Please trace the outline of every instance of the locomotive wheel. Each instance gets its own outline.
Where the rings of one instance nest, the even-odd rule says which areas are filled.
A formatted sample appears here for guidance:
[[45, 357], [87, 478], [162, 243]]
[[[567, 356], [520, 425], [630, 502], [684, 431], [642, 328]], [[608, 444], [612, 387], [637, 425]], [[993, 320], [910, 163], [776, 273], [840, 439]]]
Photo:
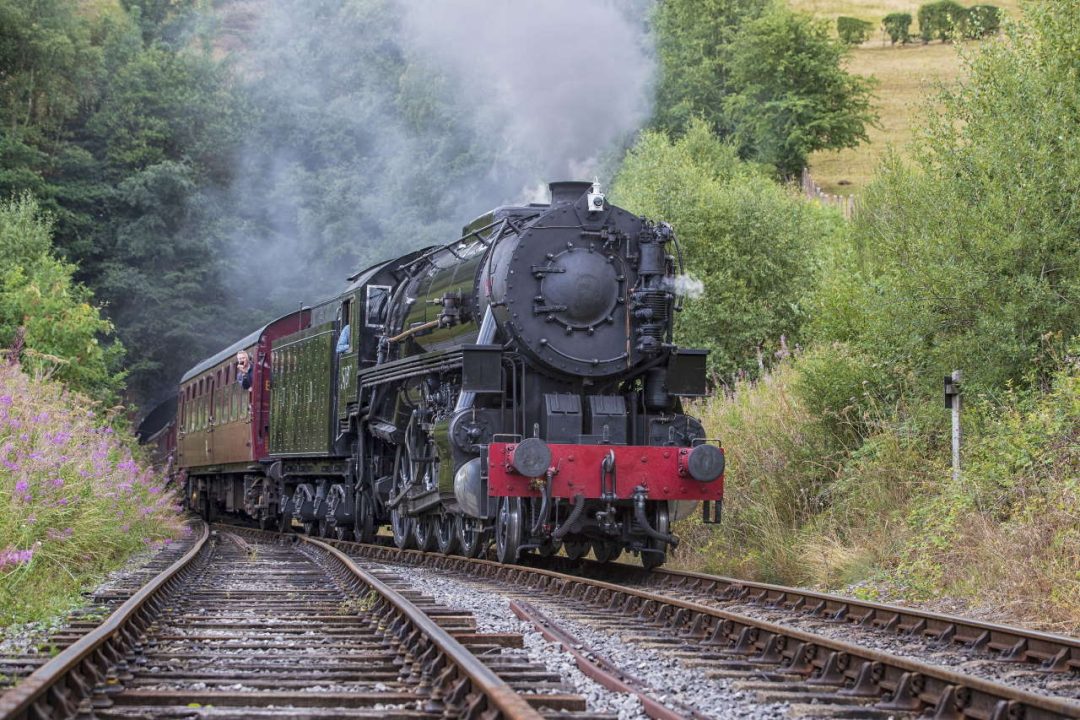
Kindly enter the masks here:
[[583, 557], [588, 553], [590, 546], [589, 541], [564, 541], [563, 548], [567, 557], [572, 560], [577, 560]]
[[522, 535], [522, 504], [520, 498], [512, 497], [503, 497], [500, 502], [495, 524], [496, 555], [499, 562], [504, 563], [515, 563], [518, 558]]
[[[648, 538], [647, 547], [660, 552], [641, 552], [641, 559], [643, 567], [647, 570], [653, 569], [663, 564], [666, 560], [667, 543], [653, 538]], [[667, 502], [658, 502], [655, 512], [651, 514], [651, 521], [654, 529], [662, 533], [668, 533], [670, 524]]]
[[413, 549], [415, 540], [413, 529], [415, 519], [404, 514], [399, 509], [393, 508], [390, 514], [393, 537], [395, 545], [401, 549]]
[[618, 541], [606, 540], [598, 540], [592, 542], [592, 549], [597, 561], [601, 563], [607, 563], [615, 560], [621, 555], [622, 549], [622, 545]]
[[413, 527], [413, 531], [416, 547], [423, 552], [429, 552], [435, 549], [437, 545], [436, 534], [436, 518], [432, 515], [423, 515], [415, 519]]
[[455, 515], [448, 513], [444, 513], [437, 516], [434, 521], [436, 543], [439, 552], [445, 555], [455, 554], [458, 546], [458, 537], [456, 533], [456, 526]]
[[486, 543], [485, 535], [481, 529], [473, 526], [477, 524], [461, 515], [454, 515], [454, 531], [457, 538], [457, 543], [460, 554], [469, 558], [475, 558], [480, 556]]
[[372, 497], [365, 491], [356, 492], [355, 511], [355, 525], [353, 529], [353, 533], [356, 541], [369, 544], [374, 543], [376, 534], [375, 525], [375, 506]]

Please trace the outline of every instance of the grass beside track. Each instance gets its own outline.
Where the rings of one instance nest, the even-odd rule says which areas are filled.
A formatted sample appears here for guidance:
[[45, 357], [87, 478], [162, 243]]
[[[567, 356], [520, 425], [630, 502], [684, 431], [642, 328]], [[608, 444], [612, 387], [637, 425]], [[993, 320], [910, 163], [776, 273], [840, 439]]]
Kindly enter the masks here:
[[0, 626], [52, 617], [76, 603], [80, 592], [137, 552], [179, 536], [181, 529], [176, 501], [161, 475], [137, 460], [134, 437], [122, 437], [92, 409], [88, 399], [47, 378], [31, 377], [6, 362], [0, 364]]

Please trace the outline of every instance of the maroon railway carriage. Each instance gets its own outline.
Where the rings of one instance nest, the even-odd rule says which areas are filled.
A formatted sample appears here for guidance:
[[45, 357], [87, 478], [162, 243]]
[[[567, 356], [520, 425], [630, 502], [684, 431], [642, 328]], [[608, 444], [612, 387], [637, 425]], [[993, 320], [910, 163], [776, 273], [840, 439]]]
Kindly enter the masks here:
[[[182, 377], [177, 397], [176, 431], [176, 467], [185, 477], [188, 502], [206, 512], [211, 506], [225, 512], [244, 511], [257, 518], [261, 504], [265, 509], [275, 499], [252, 494], [252, 488], [261, 493], [264, 466], [259, 462], [268, 456], [271, 391], [271, 347], [274, 340], [305, 328], [310, 320], [310, 311], [304, 310], [288, 314], [264, 326], [195, 366]], [[249, 354], [253, 367], [251, 388], [246, 391], [237, 380], [236, 354], [242, 350]]]

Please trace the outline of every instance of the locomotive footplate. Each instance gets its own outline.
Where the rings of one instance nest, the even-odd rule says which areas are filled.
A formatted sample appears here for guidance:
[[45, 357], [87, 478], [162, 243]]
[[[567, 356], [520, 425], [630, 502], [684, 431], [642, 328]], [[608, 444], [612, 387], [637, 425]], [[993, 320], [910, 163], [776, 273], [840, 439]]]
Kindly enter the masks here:
[[[603, 498], [633, 500], [636, 488], [643, 488], [649, 500], [720, 500], [723, 496], [724, 477], [721, 471], [714, 480], [698, 481], [691, 473], [690, 455], [704, 447], [586, 445], [574, 444], [549, 444], [551, 459], [548, 470], [542, 477], [550, 476], [552, 498], [571, 498], [581, 495], [587, 498]], [[542, 484], [516, 470], [512, 461], [517, 443], [492, 443], [488, 449], [488, 494], [497, 497], [540, 497]], [[709, 445], [709, 453], [722, 453], [722, 449]]]

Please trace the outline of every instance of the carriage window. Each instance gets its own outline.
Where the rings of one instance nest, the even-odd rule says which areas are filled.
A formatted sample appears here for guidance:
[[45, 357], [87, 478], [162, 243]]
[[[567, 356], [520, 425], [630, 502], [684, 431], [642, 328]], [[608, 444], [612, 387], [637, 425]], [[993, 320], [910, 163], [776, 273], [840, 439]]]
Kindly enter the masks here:
[[384, 325], [386, 321], [387, 308], [390, 296], [391, 287], [387, 286], [381, 286], [369, 285], [366, 290], [365, 317], [365, 325], [369, 327], [380, 327]]

